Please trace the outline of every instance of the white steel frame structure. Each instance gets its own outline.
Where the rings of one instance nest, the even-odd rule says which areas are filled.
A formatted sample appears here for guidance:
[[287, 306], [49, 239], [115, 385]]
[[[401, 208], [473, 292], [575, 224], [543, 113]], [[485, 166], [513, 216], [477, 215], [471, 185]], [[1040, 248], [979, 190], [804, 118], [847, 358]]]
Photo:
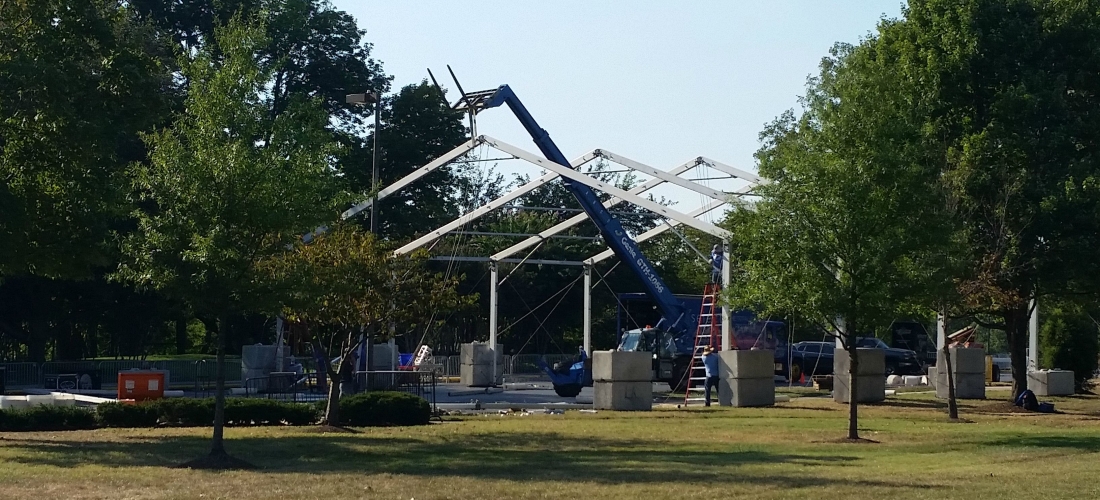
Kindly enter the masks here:
[[[756, 175], [704, 157], [699, 157], [679, 165], [670, 171], [661, 170], [602, 149], [596, 149], [575, 159], [566, 167], [494, 138], [482, 135], [471, 139], [378, 192], [375, 200], [381, 200], [425, 176], [459, 159], [480, 146], [485, 145], [505, 154], [511, 159], [523, 160], [543, 169], [546, 173], [414, 240], [396, 250], [395, 255], [405, 255], [425, 246], [477, 219], [560, 177], [583, 184], [613, 196], [603, 204], [609, 208], [625, 202], [645, 209], [665, 219], [664, 223], [636, 236], [634, 241], [641, 243], [678, 226], [688, 226], [721, 239], [723, 247], [722, 285], [729, 284], [728, 246], [729, 232], [698, 217], [727, 204], [731, 198], [747, 195], [763, 180]], [[591, 354], [591, 295], [593, 266], [613, 256], [610, 248], [582, 261], [565, 261], [527, 258], [517, 259], [513, 256], [588, 219], [588, 215], [583, 212], [488, 257], [455, 256], [433, 258], [437, 260], [476, 262], [488, 262], [490, 266], [490, 320], [489, 343], [493, 353], [497, 349], [499, 263], [567, 265], [582, 266], [584, 279], [583, 348]], [[592, 177], [575, 169], [597, 159], [604, 159], [653, 178], [629, 190], [625, 190]], [[702, 195], [708, 200], [701, 207], [686, 214], [639, 195], [665, 183], [669, 183]], [[681, 177], [686, 172], [705, 165], [729, 176], [749, 182], [747, 186], [732, 192], [724, 192]], [[729, 307], [722, 306], [722, 345], [725, 350], [731, 348]], [[367, 200], [344, 212], [340, 218], [347, 219], [370, 207], [373, 201]]]

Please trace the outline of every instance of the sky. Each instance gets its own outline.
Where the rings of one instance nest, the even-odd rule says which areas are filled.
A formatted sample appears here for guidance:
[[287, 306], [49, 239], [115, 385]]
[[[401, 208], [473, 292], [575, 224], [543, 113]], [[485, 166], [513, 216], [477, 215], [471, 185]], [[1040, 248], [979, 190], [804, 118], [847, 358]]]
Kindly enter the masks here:
[[[760, 130], [787, 109], [796, 109], [808, 77], [817, 72], [819, 62], [836, 42], [859, 43], [883, 17], [899, 17], [902, 0], [644, 1], [640, 0], [532, 1], [332, 0], [335, 7], [353, 15], [373, 47], [372, 54], [394, 78], [394, 89], [426, 79], [429, 67], [454, 101], [457, 95], [445, 67], [450, 64], [466, 92], [509, 85], [569, 159], [599, 148], [666, 170], [701, 155], [753, 172]], [[505, 108], [487, 111], [478, 116], [478, 132], [537, 153], [529, 136]], [[669, 191], [656, 193], [676, 200], [684, 212], [699, 205], [695, 197]]]

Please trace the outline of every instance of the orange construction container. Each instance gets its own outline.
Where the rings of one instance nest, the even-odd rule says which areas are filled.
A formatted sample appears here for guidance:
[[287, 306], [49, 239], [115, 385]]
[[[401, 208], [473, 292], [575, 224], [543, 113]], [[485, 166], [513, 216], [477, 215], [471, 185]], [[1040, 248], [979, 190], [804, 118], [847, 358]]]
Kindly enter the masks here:
[[118, 383], [117, 396], [118, 400], [128, 399], [138, 401], [157, 399], [163, 398], [165, 389], [165, 373], [160, 371], [120, 371], [118, 375]]

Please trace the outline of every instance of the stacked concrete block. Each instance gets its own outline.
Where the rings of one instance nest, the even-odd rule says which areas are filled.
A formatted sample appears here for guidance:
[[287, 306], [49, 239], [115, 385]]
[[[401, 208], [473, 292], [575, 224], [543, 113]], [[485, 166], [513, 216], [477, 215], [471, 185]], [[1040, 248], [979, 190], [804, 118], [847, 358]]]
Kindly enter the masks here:
[[[460, 370], [460, 383], [469, 387], [487, 387], [501, 385], [503, 369], [503, 358], [500, 351], [494, 353], [489, 344], [476, 342], [461, 345]], [[496, 359], [496, 373], [493, 372], [493, 359], [495, 353]]]
[[774, 353], [770, 350], [730, 350], [719, 352], [719, 376], [718, 397], [720, 406], [750, 407], [771, 406], [775, 404], [774, 363]]
[[[873, 348], [859, 348], [857, 353], [858, 359], [858, 369], [855, 375], [858, 403], [871, 403], [885, 401], [885, 351]], [[848, 403], [850, 394], [850, 364], [849, 353], [845, 350], [837, 349], [834, 353], [834, 384], [832, 393], [834, 401], [841, 403]]]
[[652, 363], [652, 352], [597, 351], [593, 353], [592, 364], [594, 389], [593, 408], [599, 410], [636, 411], [651, 411], [653, 402]]
[[1037, 396], [1054, 396], [1073, 395], [1075, 391], [1074, 374], [1072, 371], [1060, 370], [1042, 370], [1040, 371], [1033, 371], [1028, 373], [1028, 387]]
[[[955, 384], [955, 395], [957, 399], [985, 399], [985, 384], [986, 362], [984, 349], [976, 348], [950, 347], [952, 376]], [[948, 373], [946, 369], [936, 369], [935, 374], [935, 381], [936, 394], [938, 398], [945, 399], [949, 397]], [[948, 366], [942, 349], [937, 352], [937, 368]]]

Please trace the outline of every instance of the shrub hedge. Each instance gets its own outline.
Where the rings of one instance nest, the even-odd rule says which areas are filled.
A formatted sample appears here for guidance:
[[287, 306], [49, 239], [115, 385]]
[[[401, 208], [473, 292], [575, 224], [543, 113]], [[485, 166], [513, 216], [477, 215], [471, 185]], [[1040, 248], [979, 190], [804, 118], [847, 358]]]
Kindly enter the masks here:
[[357, 394], [341, 399], [339, 405], [340, 418], [343, 424], [354, 426], [394, 426], [425, 425], [429, 423], [431, 416], [431, 408], [427, 401], [420, 397], [412, 394], [400, 392], [379, 391]]
[[[121, 403], [102, 403], [93, 411], [80, 407], [37, 406], [18, 410], [0, 410], [0, 431], [44, 431], [90, 429], [98, 427], [133, 428], [162, 425], [179, 426], [211, 426], [214, 418], [214, 400], [210, 398], [203, 399], [171, 398], [133, 404]], [[340, 401], [340, 414], [344, 424], [355, 426], [385, 426], [426, 425], [431, 417], [430, 405], [424, 399], [414, 395], [398, 392], [372, 392], [346, 397]], [[226, 425], [237, 426], [280, 425], [302, 426], [317, 422], [324, 407], [323, 402], [317, 405], [283, 402], [274, 400], [230, 398], [226, 400], [225, 415]]]
[[0, 410], [0, 431], [50, 431], [69, 430], [92, 429], [96, 427], [96, 414], [86, 408], [71, 406], [46, 406], [42, 405], [22, 409], [6, 410]]

